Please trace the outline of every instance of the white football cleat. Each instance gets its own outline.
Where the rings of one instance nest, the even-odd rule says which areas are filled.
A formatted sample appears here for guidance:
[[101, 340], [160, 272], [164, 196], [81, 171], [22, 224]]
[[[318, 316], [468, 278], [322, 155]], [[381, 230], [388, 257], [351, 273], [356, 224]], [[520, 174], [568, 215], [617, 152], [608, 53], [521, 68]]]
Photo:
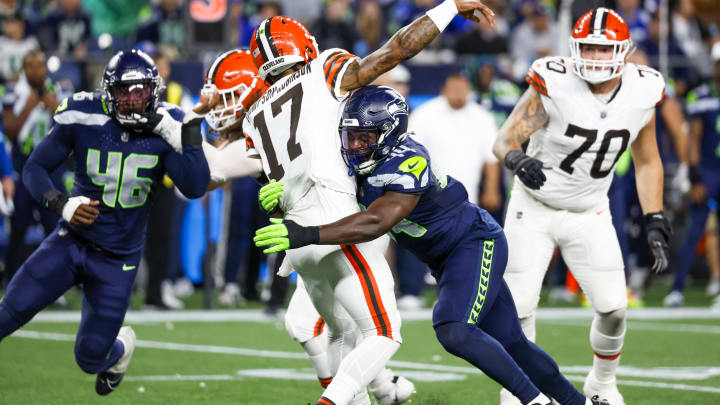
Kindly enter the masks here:
[[245, 305], [245, 300], [241, 296], [239, 287], [237, 283], [227, 283], [224, 287], [223, 292], [218, 295], [218, 300], [220, 304], [225, 307], [234, 307], [238, 305]]
[[663, 302], [664, 306], [674, 308], [681, 307], [684, 303], [684, 297], [681, 291], [673, 290], [664, 298]]
[[393, 388], [383, 394], [376, 391], [372, 393], [376, 401], [376, 405], [390, 405], [406, 403], [410, 401], [412, 396], [416, 391], [414, 383], [401, 376], [393, 376], [392, 382]]
[[511, 392], [504, 388], [500, 390], [500, 405], [522, 405], [521, 401], [514, 396]]
[[615, 378], [606, 382], [601, 382], [596, 379], [592, 369], [586, 378], [583, 388], [584, 393], [588, 398], [599, 397], [598, 399], [606, 400], [609, 404], [616, 405], [625, 405], [624, 399], [617, 387]]

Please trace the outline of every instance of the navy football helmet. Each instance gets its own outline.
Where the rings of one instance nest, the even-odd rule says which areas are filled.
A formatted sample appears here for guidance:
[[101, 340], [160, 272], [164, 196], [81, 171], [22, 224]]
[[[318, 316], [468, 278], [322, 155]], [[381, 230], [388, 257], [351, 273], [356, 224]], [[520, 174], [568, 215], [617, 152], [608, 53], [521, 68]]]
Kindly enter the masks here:
[[112, 57], [105, 68], [103, 76], [103, 90], [111, 113], [120, 118], [134, 113], [153, 112], [157, 109], [159, 102], [159, 95], [163, 87], [162, 80], [159, 75], [154, 61], [145, 53], [136, 49], [128, 51], [120, 51]]
[[355, 91], [346, 102], [339, 125], [339, 131], [342, 143], [342, 155], [349, 169], [349, 173], [366, 174], [371, 173], [378, 164], [389, 156], [393, 149], [407, 137], [408, 117], [408, 106], [403, 96], [393, 89], [386, 86], [366, 86]]

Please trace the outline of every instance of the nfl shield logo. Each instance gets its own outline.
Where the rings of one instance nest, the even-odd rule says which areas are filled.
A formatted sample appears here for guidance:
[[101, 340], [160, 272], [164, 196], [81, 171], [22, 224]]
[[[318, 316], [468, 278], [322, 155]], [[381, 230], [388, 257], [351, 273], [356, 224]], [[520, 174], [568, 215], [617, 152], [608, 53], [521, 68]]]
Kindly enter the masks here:
[[600, 115], [601, 119], [603, 119], [607, 117], [607, 114], [604, 110]]
[[129, 140], [129, 134], [127, 132], [123, 132], [121, 135], [121, 141], [127, 143]]
[[523, 212], [521, 211], [517, 211], [516, 216], [517, 219], [521, 219], [523, 215]]

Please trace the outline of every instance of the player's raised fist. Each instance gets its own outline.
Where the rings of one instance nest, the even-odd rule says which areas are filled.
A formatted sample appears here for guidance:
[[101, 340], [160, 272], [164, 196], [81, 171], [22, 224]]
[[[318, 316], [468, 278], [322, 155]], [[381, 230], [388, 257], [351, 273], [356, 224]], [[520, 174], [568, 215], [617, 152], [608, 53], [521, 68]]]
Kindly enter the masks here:
[[495, 15], [493, 11], [479, 0], [454, 0], [459, 13], [462, 17], [476, 22], [480, 22], [480, 18], [485, 18], [492, 27], [495, 21], [494, 17]]

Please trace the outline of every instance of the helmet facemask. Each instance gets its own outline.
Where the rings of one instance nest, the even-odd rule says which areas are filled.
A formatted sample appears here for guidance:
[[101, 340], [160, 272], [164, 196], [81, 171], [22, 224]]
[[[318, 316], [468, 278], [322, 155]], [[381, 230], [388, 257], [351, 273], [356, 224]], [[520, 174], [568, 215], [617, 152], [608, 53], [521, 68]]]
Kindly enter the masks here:
[[111, 99], [115, 107], [117, 114], [122, 115], [129, 115], [133, 113], [142, 113], [154, 109], [153, 100], [153, 95], [155, 92], [155, 83], [151, 80], [138, 80], [140, 81], [118, 82], [113, 84], [110, 89]]
[[234, 128], [241, 122], [245, 115], [246, 109], [243, 104], [243, 100], [247, 100], [253, 88], [244, 83], [241, 83], [229, 89], [217, 89], [214, 84], [205, 84], [200, 94], [206, 94], [210, 96], [215, 92], [219, 94], [220, 100], [213, 110], [206, 115], [206, 120], [211, 128], [215, 131], [220, 132]]
[[[605, 82], [622, 74], [626, 61], [632, 46], [631, 40], [617, 41], [609, 41], [603, 36], [599, 38], [570, 38], [570, 47], [573, 64], [573, 71], [582, 79], [590, 83], [597, 84]], [[582, 57], [582, 45], [599, 45], [612, 47], [612, 55], [610, 59], [590, 59]]]
[[388, 136], [393, 133], [400, 123], [399, 119], [396, 118], [393, 123], [385, 122], [379, 127], [361, 127], [356, 119], [343, 119], [339, 128], [341, 138], [342, 146], [341, 152], [345, 162], [349, 169], [349, 175], [358, 174], [362, 175], [371, 173], [379, 163], [389, 156], [392, 149], [403, 140], [407, 136], [404, 134], [399, 136], [393, 145], [387, 145]]

